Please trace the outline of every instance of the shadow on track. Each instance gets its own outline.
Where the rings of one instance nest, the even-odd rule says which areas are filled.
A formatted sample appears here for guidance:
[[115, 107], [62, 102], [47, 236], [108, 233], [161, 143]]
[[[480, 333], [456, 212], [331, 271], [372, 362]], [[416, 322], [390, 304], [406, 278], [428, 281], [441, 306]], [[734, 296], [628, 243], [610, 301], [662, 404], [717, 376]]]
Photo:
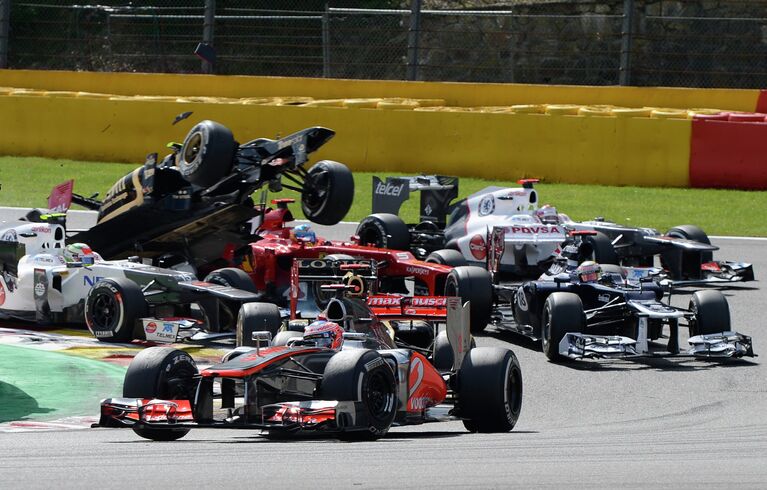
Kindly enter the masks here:
[[54, 409], [40, 407], [36, 399], [32, 397], [22, 390], [10, 384], [0, 381], [0, 423], [16, 421], [21, 420], [30, 415], [35, 414], [43, 414], [53, 412]]

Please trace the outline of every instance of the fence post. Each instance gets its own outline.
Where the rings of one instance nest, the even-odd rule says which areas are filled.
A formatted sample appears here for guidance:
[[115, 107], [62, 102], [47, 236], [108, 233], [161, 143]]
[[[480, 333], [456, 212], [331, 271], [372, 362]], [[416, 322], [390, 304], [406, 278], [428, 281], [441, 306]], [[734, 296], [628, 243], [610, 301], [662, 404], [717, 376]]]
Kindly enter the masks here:
[[421, 9], [421, 0], [411, 0], [411, 10], [408, 37], [408, 53], [407, 76], [407, 80], [416, 80], [418, 75], [418, 55], [420, 31]]
[[11, 0], [0, 0], [0, 69], [4, 68], [8, 68], [8, 50], [9, 42], [10, 20], [10, 14]]
[[328, 3], [326, 3], [324, 12], [322, 18], [322, 32], [323, 76], [325, 78], [330, 78], [330, 28], [329, 24], [330, 20]]
[[634, 34], [634, 24], [635, 4], [634, 0], [624, 0], [623, 5], [623, 22], [622, 26], [621, 53], [619, 73], [619, 85], [624, 86], [631, 84], [631, 53]]
[[[214, 37], [214, 32], [215, 12], [216, 4], [215, 0], [205, 0], [204, 20], [203, 29], [203, 43], [209, 46], [212, 46]], [[212, 74], [214, 70], [213, 64], [203, 60], [202, 63], [202, 73]]]

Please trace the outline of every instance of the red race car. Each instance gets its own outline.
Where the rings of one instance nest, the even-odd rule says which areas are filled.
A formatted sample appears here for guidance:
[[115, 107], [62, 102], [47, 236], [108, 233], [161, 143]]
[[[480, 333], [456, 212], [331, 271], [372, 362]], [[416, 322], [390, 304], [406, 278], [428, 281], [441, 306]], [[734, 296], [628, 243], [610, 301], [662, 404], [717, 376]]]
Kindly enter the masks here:
[[[339, 290], [359, 292], [353, 281], [325, 287], [337, 291], [317, 321], [283, 345], [274, 345], [268, 332], [251, 332], [257, 347], [240, 347], [226, 355], [221, 363], [199, 371], [193, 359], [185, 352], [169, 348], [151, 348], [140, 352], [131, 364], [126, 375], [122, 397], [103, 400], [99, 426], [130, 427], [141, 437], [154, 440], [176, 440], [196, 427], [262, 429], [269, 435], [284, 435], [323, 431], [345, 439], [378, 439], [393, 426], [459, 418], [471, 432], [509, 432], [516, 424], [522, 406], [522, 379], [520, 366], [512, 350], [501, 348], [470, 348], [468, 313], [459, 298], [426, 297], [435, 301], [420, 312], [413, 303], [417, 298], [388, 295], [353, 297], [337, 294]], [[439, 336], [448, 340], [450, 355], [429, 359], [418, 351], [396, 347], [384, 319], [444, 321], [446, 328]], [[249, 323], [248, 314], [244, 309], [240, 321]]]
[[[332, 241], [318, 237], [304, 225], [292, 227], [286, 225], [294, 219], [288, 207], [293, 199], [278, 199], [271, 202], [276, 205], [276, 209], [264, 209], [260, 215], [254, 242], [239, 248], [229, 247], [221, 260], [214, 265], [220, 267], [224, 265], [235, 266], [211, 271], [205, 281], [241, 288], [251, 287], [250, 282], [264, 295], [262, 301], [272, 302], [281, 306], [287, 306], [293, 259], [318, 259], [327, 257], [341, 259], [361, 258], [375, 261], [379, 266], [377, 273], [381, 292], [401, 294], [458, 296], [471, 303], [471, 332], [482, 331], [489, 322], [493, 299], [491, 275], [485, 269], [474, 266], [453, 267], [441, 264], [418, 260], [408, 251], [400, 251], [359, 245], [355, 236], [350, 241]], [[310, 284], [301, 284], [301, 309], [303, 317], [314, 317], [323, 306], [324, 299], [319, 289], [309, 289]]]

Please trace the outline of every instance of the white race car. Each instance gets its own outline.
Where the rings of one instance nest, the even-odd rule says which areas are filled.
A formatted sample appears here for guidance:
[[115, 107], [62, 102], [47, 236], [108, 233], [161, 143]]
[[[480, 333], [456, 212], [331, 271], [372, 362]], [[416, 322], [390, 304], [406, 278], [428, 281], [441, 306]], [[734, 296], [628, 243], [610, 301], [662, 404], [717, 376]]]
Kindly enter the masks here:
[[[134, 260], [105, 261], [85, 244], [65, 244], [64, 216], [35, 213], [38, 222], [23, 221], [0, 222], [0, 319], [17, 319], [42, 323], [85, 323], [97, 339], [112, 342], [142, 339], [159, 342], [173, 342], [202, 333], [203, 329], [216, 335], [231, 335], [241, 303], [259, 300], [258, 294], [224, 285], [198, 281], [191, 273], [146, 265]], [[269, 313], [270, 323], [280, 323], [280, 311], [275, 305]], [[216, 272], [216, 277], [239, 274], [243, 271], [226, 269]], [[239, 284], [253, 284], [247, 276]], [[230, 279], [226, 284], [232, 284], [237, 279]]]
[[[384, 182], [374, 176], [373, 197], [373, 214], [363, 220], [356, 231], [361, 243], [410, 251], [419, 258], [455, 266], [464, 265], [485, 265], [490, 252], [488, 238], [496, 227], [503, 229], [504, 237], [501, 255], [499, 271], [517, 278], [538, 276], [548, 268], [566, 246], [573, 243], [572, 232], [589, 232], [579, 241], [587, 245], [582, 247], [580, 261], [591, 259], [601, 263], [638, 267], [653, 267], [658, 256], [665, 276], [676, 284], [719, 284], [754, 280], [752, 264], [729, 261], [714, 261], [711, 253], [719, 248], [711, 244], [705, 232], [693, 224], [673, 227], [664, 234], [652, 228], [629, 227], [599, 219], [577, 222], [548, 205], [540, 206], [540, 199], [534, 187], [536, 179], [519, 180], [520, 188], [488, 187], [454, 203], [449, 202], [458, 195], [458, 181], [456, 177], [436, 176], [390, 177]], [[397, 215], [401, 205], [415, 190], [421, 193], [421, 221], [415, 225], [407, 225]]]

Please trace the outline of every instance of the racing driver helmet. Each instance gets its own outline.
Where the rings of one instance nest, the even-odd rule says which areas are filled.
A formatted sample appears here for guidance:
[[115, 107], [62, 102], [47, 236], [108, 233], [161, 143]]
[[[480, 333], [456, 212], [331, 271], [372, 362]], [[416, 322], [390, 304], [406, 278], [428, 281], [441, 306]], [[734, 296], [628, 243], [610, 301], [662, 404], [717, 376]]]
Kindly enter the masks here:
[[548, 204], [545, 204], [538, 209], [535, 213], [536, 217], [544, 224], [559, 224], [559, 216], [556, 208]]
[[303, 339], [314, 343], [319, 347], [325, 347], [336, 350], [340, 350], [344, 341], [343, 336], [344, 330], [338, 323], [321, 320], [312, 323], [305, 328]]
[[593, 261], [585, 261], [576, 268], [576, 273], [581, 282], [596, 282], [600, 279], [601, 275], [601, 266], [597, 263]]
[[81, 263], [84, 265], [93, 265], [95, 262], [95, 255], [91, 248], [87, 244], [81, 243], [72, 243], [74, 244], [67, 245], [64, 250], [64, 258], [67, 263]]
[[311, 229], [310, 225], [306, 224], [302, 224], [293, 228], [291, 234], [296, 240], [301, 241], [308, 242], [314, 244], [317, 240], [316, 233]]

